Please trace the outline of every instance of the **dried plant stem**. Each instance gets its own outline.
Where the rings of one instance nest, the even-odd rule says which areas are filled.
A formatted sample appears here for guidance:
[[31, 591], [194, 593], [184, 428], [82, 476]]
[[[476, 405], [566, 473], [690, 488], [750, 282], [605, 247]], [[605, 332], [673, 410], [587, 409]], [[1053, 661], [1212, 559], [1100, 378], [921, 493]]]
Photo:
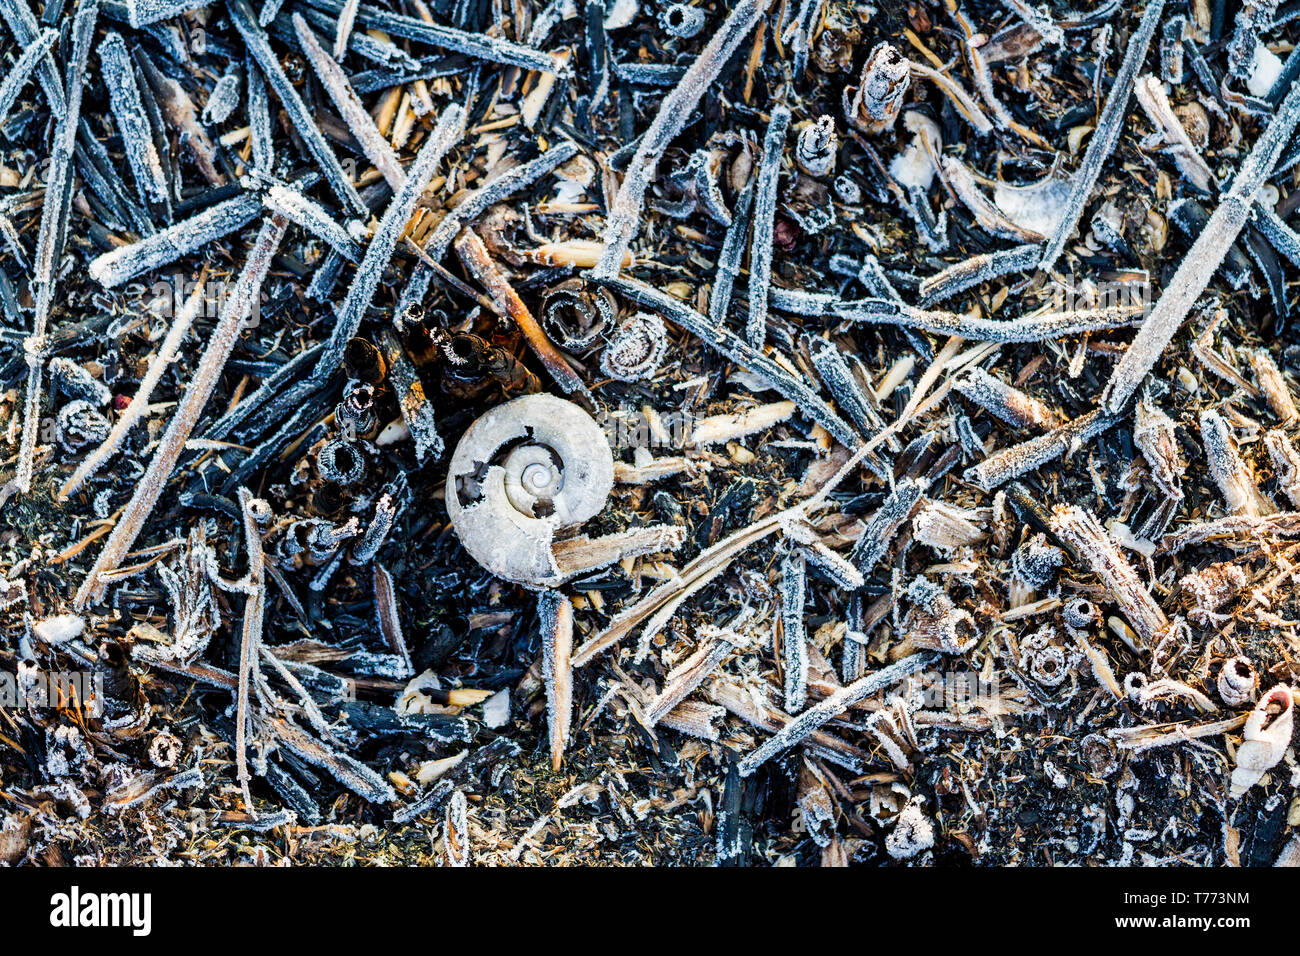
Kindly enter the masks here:
[[247, 763], [247, 736], [250, 722], [249, 701], [252, 671], [260, 654], [261, 635], [265, 606], [265, 561], [258, 521], [255, 512], [255, 499], [247, 488], [241, 487], [238, 493], [249, 563], [237, 678], [237, 707], [235, 737], [235, 752], [237, 767], [237, 778], [242, 791], [246, 809], [256, 820], [256, 813], [252, 800], [249, 785], [251, 778]]
[[158, 500], [184, 447], [217, 383], [242, 328], [257, 306], [259, 293], [275, 252], [287, 228], [287, 221], [273, 216], [264, 222], [234, 289], [228, 297], [195, 373], [174, 413], [153, 457], [107, 543], [76, 595], [75, 606], [82, 609], [90, 602], [102, 599], [105, 587], [100, 577], [116, 568], [131, 548]]
[[313, 119], [310, 111], [285, 73], [264, 32], [254, 16], [246, 0], [227, 0], [227, 6], [232, 22], [244, 39], [248, 53], [256, 62], [264, 78], [275, 91], [296, 131], [334, 192], [350, 212], [364, 219], [369, 217], [369, 211]]
[[639, 226], [645, 195], [664, 151], [685, 127], [693, 112], [710, 85], [736, 50], [766, 13], [773, 0], [740, 0], [673, 90], [664, 98], [653, 122], [642, 136], [636, 152], [627, 167], [621, 187], [609, 213], [603, 238], [604, 248], [592, 274], [597, 278], [607, 280], [618, 276], [632, 240]]
[[1066, 212], [1046, 245], [1038, 266], [1044, 273], [1051, 270], [1064, 249], [1066, 243], [1075, 232], [1079, 220], [1105, 163], [1114, 150], [1123, 126], [1123, 120], [1137, 74], [1145, 60], [1150, 43], [1159, 24], [1166, 0], [1149, 0], [1135, 34], [1129, 39], [1125, 56], [1108, 93], [1107, 99], [1083, 157], [1072, 177], [1071, 191], [1066, 203]]
[[775, 390], [798, 405], [807, 415], [820, 424], [835, 438], [847, 447], [854, 448], [861, 442], [854, 430], [803, 380], [793, 375], [776, 362], [727, 329], [714, 326], [709, 319], [674, 297], [635, 280], [616, 277], [603, 281], [611, 290], [659, 313], [664, 317], [700, 338], [704, 344], [765, 378]]
[[542, 667], [547, 703], [551, 761], [553, 770], [560, 770], [569, 738], [572, 718], [572, 684], [573, 606], [568, 598], [556, 591], [544, 591], [539, 598], [539, 616], [542, 628]]
[[456, 251], [469, 274], [484, 287], [499, 309], [513, 320], [527, 343], [559, 386], [567, 393], [587, 394], [587, 390], [581, 378], [572, 368], [565, 357], [554, 345], [492, 259], [480, 237], [470, 228], [465, 228], [455, 243]]
[[254, 220], [262, 210], [262, 201], [258, 195], [250, 193], [218, 203], [184, 221], [180, 222], [131, 244], [118, 247], [100, 255], [90, 263], [88, 270], [93, 278], [106, 288], [114, 288], [144, 273], [164, 266], [242, 228]]
[[1093, 515], [1076, 506], [1058, 506], [1051, 515], [1051, 530], [1099, 577], [1148, 649], [1155, 645], [1159, 636], [1169, 625], [1168, 619], [1112, 538]]
[[1250, 218], [1256, 194], [1270, 175], [1300, 121], [1300, 84], [1294, 84], [1266, 129], [1241, 165], [1229, 188], [1145, 320], [1138, 334], [1114, 370], [1102, 399], [1104, 408], [1114, 413], [1123, 410], [1149, 371], [1154, 367]]
[[753, 228], [750, 257], [749, 308], [746, 326], [746, 337], [752, 347], [760, 349], [765, 341], [772, 262], [774, 232], [778, 185], [785, 140], [791, 118], [790, 110], [781, 104], [773, 109], [765, 135], [754, 201]]
[[741, 760], [739, 767], [742, 776], [749, 776], [767, 761], [780, 752], [796, 744], [845, 710], [925, 667], [934, 659], [934, 655], [924, 652], [914, 654], [853, 682], [809, 708], [789, 722], [786, 726]]
[[1012, 319], [984, 319], [943, 311], [928, 311], [885, 299], [844, 300], [835, 295], [773, 288], [770, 301], [776, 309], [798, 315], [819, 316], [864, 323], [916, 329], [937, 334], [956, 335], [965, 339], [1010, 344], [1058, 339], [1065, 336], [1137, 325], [1141, 320], [1141, 305], [1122, 304], [1104, 308], [1045, 313]]
[[123, 140], [124, 150], [141, 199], [148, 204], [169, 204], [168, 184], [150, 128], [125, 42], [119, 34], [111, 31], [99, 45], [101, 67], [110, 96], [110, 105]]
[[356, 263], [362, 258], [361, 249], [344, 227], [336, 222], [324, 208], [298, 191], [275, 184], [262, 195], [263, 204], [266, 208], [282, 216], [321, 239], [351, 262]]
[[1083, 443], [1102, 433], [1122, 420], [1122, 416], [1106, 414], [1100, 410], [1093, 410], [1044, 434], [996, 453], [966, 471], [965, 477], [986, 490], [991, 490], [1010, 480], [1040, 467], [1044, 464], [1069, 453]]

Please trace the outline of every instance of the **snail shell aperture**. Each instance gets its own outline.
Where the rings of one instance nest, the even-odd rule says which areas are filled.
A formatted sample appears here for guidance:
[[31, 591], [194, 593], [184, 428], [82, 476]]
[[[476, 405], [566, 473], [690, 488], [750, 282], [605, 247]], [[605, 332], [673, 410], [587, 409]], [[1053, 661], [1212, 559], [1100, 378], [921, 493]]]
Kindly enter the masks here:
[[552, 587], [564, 579], [551, 548], [556, 530], [578, 526], [600, 512], [613, 486], [613, 457], [602, 428], [576, 404], [546, 394], [531, 394], [497, 406], [475, 421], [460, 440], [450, 463], [445, 502], [462, 545], [479, 564], [506, 580], [534, 587]]

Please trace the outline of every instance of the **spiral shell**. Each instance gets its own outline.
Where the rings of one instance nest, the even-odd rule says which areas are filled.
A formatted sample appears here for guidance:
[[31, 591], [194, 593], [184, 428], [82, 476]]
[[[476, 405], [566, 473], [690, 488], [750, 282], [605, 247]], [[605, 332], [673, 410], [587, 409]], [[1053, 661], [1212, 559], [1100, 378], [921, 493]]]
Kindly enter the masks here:
[[1219, 695], [1226, 705], [1232, 707], [1242, 706], [1255, 696], [1258, 685], [1258, 677], [1251, 660], [1242, 656], [1238, 656], [1225, 661], [1220, 670], [1216, 684]]
[[564, 579], [552, 550], [555, 531], [580, 525], [601, 511], [613, 485], [613, 457], [600, 426], [578, 406], [545, 393], [525, 396], [495, 407], [472, 424], [453, 453], [447, 481], [446, 506], [462, 545], [479, 564], [506, 580], [536, 588], [555, 586]]
[[624, 381], [634, 381], [648, 379], [657, 371], [663, 359], [668, 343], [666, 331], [662, 318], [655, 314], [642, 312], [631, 316], [621, 324], [610, 341], [601, 359], [601, 368], [609, 376]]
[[[1285, 685], [1278, 685], [1261, 697], [1247, 719], [1241, 745], [1237, 748], [1236, 765], [1231, 776], [1229, 796], [1234, 799], [1243, 795], [1262, 778], [1265, 773], [1280, 762], [1290, 744], [1293, 730], [1293, 697], [1291, 689]], [[1279, 708], [1276, 715], [1270, 714], [1270, 707]]]

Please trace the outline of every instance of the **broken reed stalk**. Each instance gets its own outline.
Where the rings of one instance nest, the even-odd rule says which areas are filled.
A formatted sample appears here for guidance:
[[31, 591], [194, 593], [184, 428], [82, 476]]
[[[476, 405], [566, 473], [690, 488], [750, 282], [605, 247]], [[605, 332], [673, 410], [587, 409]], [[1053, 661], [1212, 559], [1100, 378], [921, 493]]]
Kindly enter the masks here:
[[641, 137], [639, 145], [625, 172], [622, 184], [609, 212], [603, 237], [604, 247], [592, 274], [596, 279], [609, 280], [616, 278], [639, 226], [646, 192], [654, 177], [663, 152], [685, 127], [704, 94], [739, 46], [767, 12], [773, 0], [739, 0], [677, 85], [662, 101], [651, 125]]
[[1078, 507], [1062, 505], [1055, 508], [1051, 516], [1051, 531], [1073, 550], [1109, 591], [1148, 650], [1155, 646], [1160, 635], [1169, 625], [1169, 620], [1120, 550], [1119, 546], [1092, 514]]
[[[27, 50], [40, 39], [39, 25], [26, 0], [0, 0], [0, 14], [18, 45]], [[57, 121], [65, 116], [67, 104], [63, 82], [52, 54], [48, 50], [40, 57], [36, 71], [37, 79], [43, 90], [51, 113]]]
[[337, 196], [352, 214], [368, 219], [369, 212], [330, 146], [324, 138], [309, 109], [285, 73], [264, 32], [245, 0], [227, 0], [227, 7], [232, 23], [244, 39], [248, 53], [255, 60], [263, 76], [276, 93], [300, 139]]
[[205, 304], [208, 268], [205, 264], [198, 277], [196, 287], [172, 322], [156, 355], [142, 379], [130, 403], [117, 420], [106, 439], [90, 454], [86, 457], [58, 492], [58, 499], [65, 500], [89, 478], [98, 472], [100, 468], [117, 450], [136, 423], [148, 412], [152, 391], [174, 360], [186, 335]]
[[1256, 194], [1271, 174], [1300, 121], [1300, 82], [1294, 84], [1263, 133], [1241, 165], [1229, 188], [1150, 312], [1134, 340], [1115, 368], [1102, 398], [1102, 405], [1109, 412], [1123, 412], [1142, 381], [1155, 365], [1185, 320], [1196, 300], [1205, 289], [1251, 216]]
[[78, 590], [74, 602], [77, 609], [102, 599], [105, 589], [101, 576], [115, 569], [130, 550], [162, 493], [187, 440], [195, 427], [245, 324], [257, 307], [261, 288], [288, 224], [283, 218], [273, 216], [264, 221], [234, 288], [227, 298], [198, 365], [146, 470], [96, 562]]
[[842, 688], [792, 719], [785, 727], [743, 758], [739, 765], [741, 776], [749, 776], [775, 755], [799, 742], [839, 714], [870, 696], [897, 683], [904, 678], [919, 671], [936, 659], [936, 655], [920, 651], [868, 675]]
[[1083, 158], [1072, 177], [1071, 190], [1065, 206], [1065, 213], [1046, 244], [1038, 266], [1041, 271], [1048, 272], [1053, 268], [1068, 240], [1072, 237], [1104, 164], [1114, 150], [1124, 125], [1123, 121], [1136, 77], [1144, 61], [1164, 8], [1165, 0], [1149, 0], [1137, 29], [1129, 40], [1124, 59], [1116, 75]]
[[587, 389], [581, 378], [572, 368], [565, 357], [554, 345], [492, 259], [482, 240], [473, 229], [466, 227], [454, 244], [456, 251], [469, 274], [482, 285], [502, 313], [508, 316], [516, 324], [528, 345], [563, 391], [570, 394], [587, 395]]
[[572, 656], [574, 621], [573, 606], [570, 600], [558, 591], [549, 590], [539, 596], [539, 614], [542, 643], [542, 671], [547, 703], [548, 725], [552, 769], [558, 771], [562, 765], [565, 750], [569, 741], [572, 717]]

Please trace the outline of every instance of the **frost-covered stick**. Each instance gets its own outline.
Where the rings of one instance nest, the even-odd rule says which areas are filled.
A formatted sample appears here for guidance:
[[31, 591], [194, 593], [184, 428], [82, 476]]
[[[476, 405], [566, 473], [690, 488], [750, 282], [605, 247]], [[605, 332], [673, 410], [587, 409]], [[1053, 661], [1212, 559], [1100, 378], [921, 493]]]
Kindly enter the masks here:
[[243, 795], [246, 810], [255, 820], [257, 815], [252, 800], [249, 786], [251, 779], [247, 763], [247, 737], [250, 719], [249, 708], [250, 683], [253, 668], [258, 658], [265, 607], [265, 561], [257, 514], [266, 503], [258, 501], [246, 487], [240, 487], [238, 493], [249, 565], [246, 578], [246, 599], [244, 607], [238, 668], [235, 749], [237, 776]]
[[1042, 430], [1047, 430], [1063, 425], [1066, 419], [1060, 412], [1050, 408], [1043, 402], [1008, 384], [979, 366], [974, 366], [954, 384], [954, 388], [969, 400], [1008, 424], [1018, 428], [1032, 427]]
[[113, 288], [144, 273], [164, 266], [242, 228], [254, 220], [262, 210], [262, 200], [256, 193], [248, 193], [219, 203], [185, 220], [134, 243], [116, 248], [97, 257], [88, 265], [90, 275], [106, 288]]
[[[520, 44], [504, 40], [482, 33], [473, 33], [390, 12], [369, 4], [360, 4], [358, 8], [356, 22], [364, 29], [380, 30], [387, 34], [462, 54], [475, 59], [547, 73], [558, 73], [563, 71], [563, 61], [555, 56]], [[342, 11], [346, 0], [311, 0], [312, 6], [338, 16]]]
[[264, 29], [270, 27], [277, 17], [283, 5], [284, 0], [263, 0], [262, 6], [258, 15], [258, 24]]
[[847, 685], [806, 710], [788, 723], [785, 727], [743, 758], [739, 766], [741, 776], [749, 776], [768, 760], [780, 752], [796, 744], [844, 711], [880, 691], [892, 686], [904, 678], [919, 671], [936, 659], [935, 655], [922, 651], [909, 656]]
[[228, 296], [195, 372], [182, 397], [146, 471], [93, 567], [77, 592], [75, 603], [78, 608], [103, 597], [102, 575], [117, 568], [124, 556], [129, 552], [161, 494], [184, 447], [217, 383], [242, 329], [258, 305], [261, 288], [288, 224], [286, 220], [273, 216], [264, 222], [234, 288]]
[[926, 483], [921, 480], [906, 478], [897, 482], [896, 486], [867, 521], [849, 556], [850, 560], [864, 576], [869, 575], [885, 554], [899, 529], [907, 519], [925, 491]]
[[252, 412], [283, 391], [287, 383], [313, 366], [324, 348], [324, 343], [318, 343], [297, 353], [263, 381], [256, 391], [222, 416], [204, 434], [204, 438], [215, 440], [226, 438], [234, 428], [247, 419]]
[[1199, 522], [1185, 527], [1164, 537], [1161, 545], [1170, 553], [1175, 553], [1191, 545], [1206, 541], [1241, 536], [1251, 539], [1300, 536], [1300, 512], [1281, 512], [1258, 517], [1234, 515], [1211, 521]]
[[324, 208], [298, 191], [275, 184], [263, 194], [262, 199], [266, 208], [281, 215], [321, 239], [354, 264], [360, 260], [362, 252], [360, 247], [352, 238], [344, 227], [336, 222]]
[[359, 0], [346, 0], [338, 16], [333, 55], [334, 60], [341, 61], [346, 54], [349, 38], [354, 27]]
[[765, 342], [768, 310], [768, 294], [770, 289], [777, 191], [785, 140], [791, 117], [789, 109], [782, 104], [773, 108], [764, 139], [754, 203], [748, 295], [749, 308], [746, 326], [746, 337], [752, 347], [759, 350]]
[[139, 195], [146, 204], [165, 205], [169, 203], [168, 185], [143, 106], [133, 67], [122, 37], [117, 32], [109, 32], [100, 44], [99, 53], [103, 80], [109, 92], [110, 104]]
[[208, 268], [205, 264], [198, 277], [196, 287], [173, 320], [156, 355], [139, 385], [130, 403], [117, 420], [109, 434], [93, 452], [86, 457], [58, 492], [59, 499], [64, 500], [73, 493], [114, 454], [135, 424], [148, 412], [152, 391], [170, 365], [193, 322], [199, 315], [205, 302]]
[[1095, 409], [1049, 432], [996, 453], [966, 471], [964, 477], [987, 491], [1069, 453], [1083, 443], [1102, 433], [1122, 420], [1122, 416], [1108, 414], [1099, 409]]
[[740, 365], [760, 375], [782, 396], [794, 402], [810, 417], [848, 448], [855, 448], [861, 443], [853, 428], [830, 407], [807, 382], [791, 373], [762, 352], [751, 347], [747, 342], [724, 327], [715, 327], [710, 320], [680, 300], [636, 280], [614, 277], [603, 281], [606, 286], [620, 295], [658, 312], [665, 318], [696, 336], [706, 345]]
[[642, 137], [636, 152], [627, 167], [622, 184], [609, 212], [603, 239], [605, 246], [592, 274], [599, 279], [613, 279], [621, 271], [626, 254], [639, 226], [645, 194], [655, 175], [659, 161], [668, 145], [681, 133], [704, 94], [736, 50], [766, 13], [773, 0], [740, 0], [677, 85], [663, 100], [654, 120]]
[[[48, 320], [58, 276], [57, 265], [63, 251], [71, 207], [74, 158], [85, 76], [98, 10], [98, 0], [80, 0], [71, 24], [72, 48], [67, 65], [68, 84], [64, 114], [56, 123], [53, 147], [46, 186], [32, 279], [37, 289], [32, 333], [24, 343], [24, 356], [28, 366], [22, 434], [14, 482], [17, 491], [26, 494], [30, 489], [40, 428], [40, 415]], [[25, 10], [24, 0], [17, 0]]]
[[884, 422], [859, 385], [839, 348], [827, 339], [816, 337], [809, 341], [809, 352], [814, 368], [841, 410], [850, 417], [864, 434], [869, 437], [884, 427]]
[[754, 193], [754, 185], [750, 181], [739, 193], [732, 214], [732, 220], [728, 228], [719, 257], [709, 303], [709, 319], [716, 326], [723, 325], [731, 301], [735, 280], [739, 276], [751, 219], [750, 214]]
[[370, 213], [333, 151], [322, 135], [310, 111], [286, 75], [263, 30], [256, 21], [246, 0], [226, 0], [232, 22], [245, 41], [247, 53], [255, 60], [265, 79], [275, 91], [304, 146], [314, 159], [334, 192], [350, 212], [364, 220], [369, 218]]
[[1165, 0], [1149, 0], [1135, 32], [1129, 39], [1125, 56], [1112, 84], [1085, 153], [1073, 175], [1065, 212], [1052, 235], [1048, 239], [1038, 266], [1043, 272], [1050, 271], [1075, 232], [1080, 218], [1105, 163], [1113, 151], [1124, 126], [1123, 122], [1136, 76], [1144, 61], [1164, 8]]
[[806, 561], [802, 553], [792, 550], [784, 556], [781, 566], [780, 595], [780, 620], [782, 627], [782, 642], [779, 651], [782, 656], [784, 672], [784, 706], [787, 713], [796, 714], [806, 706], [809, 659], [807, 647], [807, 636], [804, 607], [807, 594]]
[[27, 45], [9, 73], [0, 84], [0, 126], [7, 118], [10, 110], [35, 69], [52, 47], [58, 36], [57, 31], [47, 28], [41, 32], [37, 39]]
[[251, 159], [253, 166], [265, 175], [270, 175], [274, 166], [273, 133], [267, 87], [261, 71], [252, 58], [248, 56], [245, 67], [248, 100], [247, 108], [250, 127]]
[[1210, 474], [1221, 491], [1227, 510], [1233, 514], [1254, 517], [1275, 512], [1277, 508], [1262, 495], [1255, 483], [1253, 475], [1239, 453], [1226, 420], [1216, 411], [1207, 408], [1200, 413], [1199, 420], [1203, 451]]
[[553, 770], [559, 771], [569, 738], [572, 716], [572, 683], [573, 607], [569, 599], [558, 591], [548, 590], [540, 594], [538, 610], [542, 642], [542, 667], [547, 705], [551, 760]]
[[380, 562], [375, 560], [372, 571], [376, 616], [380, 629], [390, 644], [390, 649], [402, 660], [407, 676], [416, 674], [401, 627], [392, 576]]
[[366, 156], [394, 191], [399, 190], [407, 177], [389, 141], [379, 132], [373, 119], [351, 86], [344, 72], [336, 60], [328, 55], [302, 16], [295, 11], [291, 19], [302, 51], [317, 74], [324, 88]]
[[922, 280], [918, 289], [918, 305], [923, 308], [929, 308], [941, 301], [975, 286], [1011, 273], [1027, 270], [1035, 266], [1041, 257], [1042, 245], [1031, 243], [992, 253], [977, 255], [949, 267]]
[[565, 357], [554, 345], [492, 259], [480, 237], [470, 228], [465, 228], [455, 243], [455, 248], [468, 273], [484, 287], [501, 312], [512, 319], [533, 351], [559, 386], [567, 393], [587, 394], [587, 390], [581, 378], [572, 368]]
[[[25, 49], [37, 42], [40, 34], [38, 22], [26, 0], [0, 0], [0, 13], [18, 45]], [[51, 113], [57, 119], [61, 119], [66, 111], [65, 90], [53, 57], [47, 50], [37, 69], [37, 78], [46, 95]]]
[[440, 458], [444, 449], [444, 442], [437, 430], [433, 407], [426, 395], [422, 382], [401, 341], [391, 329], [385, 328], [380, 332], [379, 345], [388, 366], [388, 383], [397, 399], [400, 412], [414, 442], [417, 462], [423, 462], [427, 457]]
[[1300, 83], [1296, 83], [1240, 167], [1231, 185], [1150, 312], [1134, 340], [1114, 370], [1103, 397], [1103, 406], [1110, 411], [1122, 411], [1182, 325], [1196, 300], [1204, 290], [1250, 217], [1256, 194], [1271, 174], [1281, 153], [1300, 122]]
[[1123, 303], [1112, 307], [1041, 314], [1012, 319], [983, 319], [946, 311], [916, 309], [905, 304], [883, 299], [846, 300], [829, 293], [814, 293], [772, 287], [770, 300], [774, 309], [799, 315], [833, 318], [857, 322], [917, 329], [938, 334], [959, 336], [964, 339], [1009, 344], [1049, 340], [1084, 332], [1108, 330], [1136, 325], [1141, 321], [1141, 303]]
[[1254, 205], [1252, 223], [1277, 251], [1288, 259], [1294, 265], [1300, 268], [1300, 236], [1275, 211], [1256, 198]]
[[187, 12], [208, 6], [213, 0], [126, 0], [128, 19], [131, 26], [137, 29], [164, 20], [175, 18]]
[[1050, 522], [1052, 532], [1074, 551], [1109, 591], [1147, 648], [1154, 646], [1159, 635], [1169, 624], [1168, 619], [1114, 540], [1093, 515], [1079, 507], [1062, 505], [1053, 510]]

